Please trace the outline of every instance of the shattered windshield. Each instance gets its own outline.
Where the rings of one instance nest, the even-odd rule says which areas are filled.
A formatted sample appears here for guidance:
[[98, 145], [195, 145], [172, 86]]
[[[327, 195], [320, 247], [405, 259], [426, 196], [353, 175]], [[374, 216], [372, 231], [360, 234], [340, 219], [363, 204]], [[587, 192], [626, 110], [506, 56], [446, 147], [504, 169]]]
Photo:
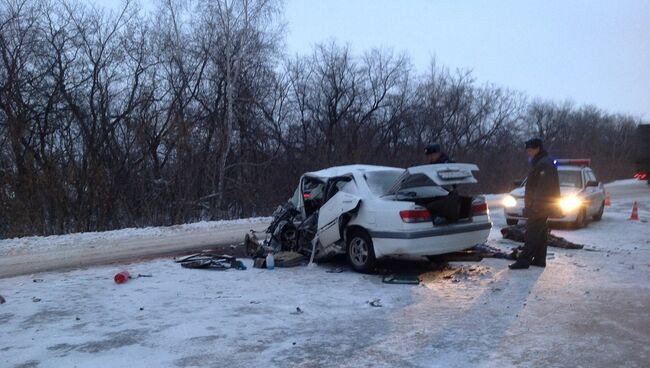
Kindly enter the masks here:
[[561, 170], [557, 172], [559, 177], [560, 186], [567, 187], [582, 188], [582, 177], [580, 171], [564, 171]]
[[372, 193], [378, 196], [384, 195], [391, 187], [402, 173], [401, 171], [393, 170], [388, 171], [375, 171], [364, 174], [364, 177]]

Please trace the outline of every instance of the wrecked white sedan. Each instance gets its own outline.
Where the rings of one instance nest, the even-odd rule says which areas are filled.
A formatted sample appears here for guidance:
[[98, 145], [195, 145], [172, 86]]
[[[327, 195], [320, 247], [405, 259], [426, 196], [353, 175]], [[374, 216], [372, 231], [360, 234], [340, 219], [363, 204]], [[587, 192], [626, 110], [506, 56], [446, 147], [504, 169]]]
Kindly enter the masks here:
[[[459, 194], [458, 185], [477, 183], [472, 173], [478, 170], [477, 165], [454, 163], [411, 167], [407, 169], [365, 165], [340, 166], [304, 174], [293, 196], [289, 201], [291, 220], [284, 222], [288, 227], [275, 220], [277, 240], [294, 244], [297, 251], [307, 250], [306, 243], [310, 244], [312, 257], [318, 260], [332, 255], [344, 253], [354, 269], [361, 272], [371, 271], [377, 259], [387, 256], [407, 255], [412, 256], [431, 256], [464, 250], [485, 242], [492, 226], [486, 201], [482, 196], [466, 196]], [[276, 216], [276, 220], [282, 220], [282, 216]]]

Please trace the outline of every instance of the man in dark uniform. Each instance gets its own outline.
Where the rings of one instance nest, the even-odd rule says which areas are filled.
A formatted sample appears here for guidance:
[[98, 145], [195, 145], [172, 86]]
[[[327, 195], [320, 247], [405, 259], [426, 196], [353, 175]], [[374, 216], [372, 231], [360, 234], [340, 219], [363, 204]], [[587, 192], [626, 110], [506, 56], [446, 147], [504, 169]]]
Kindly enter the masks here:
[[528, 175], [525, 188], [525, 200], [524, 215], [527, 219], [526, 224], [525, 244], [515, 263], [509, 265], [509, 269], [527, 269], [531, 265], [545, 267], [546, 261], [548, 230], [547, 221], [549, 217], [561, 217], [561, 211], [559, 206], [560, 194], [559, 180], [557, 170], [549, 158], [547, 153], [544, 149], [541, 139], [536, 138], [528, 140], [525, 144], [527, 155], [531, 163], [532, 169]]
[[428, 164], [436, 164], [449, 163], [453, 163], [453, 160], [443, 152], [439, 144], [431, 144], [425, 148], [425, 153], [427, 157]]

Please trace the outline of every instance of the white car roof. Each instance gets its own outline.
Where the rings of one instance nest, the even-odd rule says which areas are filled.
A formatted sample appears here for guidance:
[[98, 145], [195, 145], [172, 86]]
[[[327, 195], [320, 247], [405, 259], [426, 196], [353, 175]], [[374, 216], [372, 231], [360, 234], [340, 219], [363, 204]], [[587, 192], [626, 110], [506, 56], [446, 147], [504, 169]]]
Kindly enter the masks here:
[[389, 170], [402, 172], [406, 169], [402, 168], [382, 166], [373, 165], [355, 164], [353, 165], [347, 165], [328, 168], [317, 171], [305, 173], [304, 175], [317, 177], [322, 178], [329, 178], [349, 174], [370, 172], [377, 171], [385, 171]]

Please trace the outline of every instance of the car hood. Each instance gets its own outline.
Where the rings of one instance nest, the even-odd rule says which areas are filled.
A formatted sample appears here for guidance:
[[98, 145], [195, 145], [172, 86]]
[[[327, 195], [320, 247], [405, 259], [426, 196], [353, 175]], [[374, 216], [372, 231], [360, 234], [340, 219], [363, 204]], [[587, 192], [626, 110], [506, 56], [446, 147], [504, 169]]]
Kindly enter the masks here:
[[[580, 189], [573, 187], [560, 187], [560, 192], [562, 197], [567, 196], [574, 195], [580, 192]], [[510, 192], [510, 196], [511, 195], [517, 198], [521, 198], [525, 196], [525, 187], [518, 187]]]
[[480, 170], [476, 165], [464, 163], [449, 163], [447, 164], [433, 164], [416, 166], [407, 168], [397, 179], [387, 194], [393, 194], [399, 191], [404, 184], [409, 182], [409, 178], [415, 175], [425, 175], [436, 184], [441, 186], [446, 185], [465, 184], [478, 183], [471, 172]]

